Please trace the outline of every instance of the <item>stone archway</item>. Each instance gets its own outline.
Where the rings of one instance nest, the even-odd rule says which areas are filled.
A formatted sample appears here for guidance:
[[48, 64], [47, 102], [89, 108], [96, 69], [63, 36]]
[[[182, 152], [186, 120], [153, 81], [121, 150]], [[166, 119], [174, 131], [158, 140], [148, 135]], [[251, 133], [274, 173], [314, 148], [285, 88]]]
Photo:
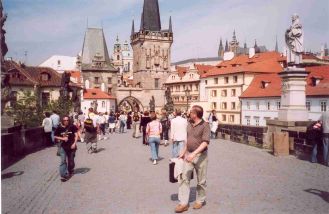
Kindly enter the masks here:
[[144, 111], [144, 108], [142, 104], [137, 98], [130, 96], [121, 100], [118, 105], [118, 110], [123, 111], [121, 110], [129, 112], [132, 111], [136, 111], [141, 112], [139, 111]]

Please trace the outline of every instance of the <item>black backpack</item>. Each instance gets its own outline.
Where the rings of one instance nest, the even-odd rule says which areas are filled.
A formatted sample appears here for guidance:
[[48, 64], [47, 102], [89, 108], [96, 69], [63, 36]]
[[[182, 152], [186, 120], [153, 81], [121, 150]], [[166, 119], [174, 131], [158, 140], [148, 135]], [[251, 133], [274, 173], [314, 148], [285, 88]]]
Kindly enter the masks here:
[[93, 133], [97, 131], [95, 126], [94, 125], [93, 120], [89, 117], [85, 120], [84, 125], [84, 127], [87, 132]]

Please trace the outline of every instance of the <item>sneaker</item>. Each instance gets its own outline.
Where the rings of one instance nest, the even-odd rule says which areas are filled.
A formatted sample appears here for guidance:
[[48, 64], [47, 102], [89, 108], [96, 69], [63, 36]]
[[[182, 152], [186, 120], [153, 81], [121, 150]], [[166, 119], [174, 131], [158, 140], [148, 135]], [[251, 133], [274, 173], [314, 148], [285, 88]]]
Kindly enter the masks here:
[[154, 160], [153, 163], [153, 165], [156, 165], [157, 164], [157, 160]]

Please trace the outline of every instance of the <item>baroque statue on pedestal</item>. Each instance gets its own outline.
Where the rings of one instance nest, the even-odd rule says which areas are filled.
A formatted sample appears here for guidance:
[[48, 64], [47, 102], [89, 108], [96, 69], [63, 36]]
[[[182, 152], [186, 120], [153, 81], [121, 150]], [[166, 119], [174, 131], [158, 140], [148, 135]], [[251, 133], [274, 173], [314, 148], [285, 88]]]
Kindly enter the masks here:
[[292, 24], [289, 29], [286, 30], [285, 37], [285, 41], [288, 49], [287, 52], [287, 61], [288, 65], [297, 65], [302, 63], [302, 53], [304, 52], [304, 48], [303, 43], [304, 43], [303, 38], [304, 37], [303, 32], [302, 26], [300, 23], [299, 16], [295, 13], [292, 17]]

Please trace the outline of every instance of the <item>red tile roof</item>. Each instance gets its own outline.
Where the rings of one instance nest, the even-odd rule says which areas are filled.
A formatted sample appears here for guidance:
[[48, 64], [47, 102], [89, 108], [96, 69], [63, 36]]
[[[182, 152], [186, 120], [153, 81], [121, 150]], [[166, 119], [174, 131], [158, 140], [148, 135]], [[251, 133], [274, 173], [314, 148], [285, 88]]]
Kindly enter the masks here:
[[80, 71], [68, 71], [71, 75], [71, 77], [75, 79], [78, 84], [82, 84], [82, 76]]
[[210, 70], [214, 68], [215, 66], [210, 65], [196, 64], [194, 65], [196, 69], [197, 70], [199, 75], [202, 75], [206, 73]]
[[189, 67], [176, 66], [176, 70], [178, 74], [179, 77], [183, 77], [186, 73], [188, 71]]
[[[60, 74], [51, 68], [45, 67], [26, 66], [23, 64], [19, 64], [13, 61], [9, 60], [5, 61], [4, 66], [7, 71], [10, 72], [11, 76], [9, 83], [14, 86], [16, 85], [25, 86], [33, 86], [37, 85], [43, 87], [60, 87], [61, 85], [62, 74]], [[46, 80], [42, 80], [42, 74], [48, 74], [50, 79]], [[80, 86], [72, 82], [71, 81], [70, 86], [76, 87], [80, 87]]]
[[234, 73], [248, 72], [249, 73], [276, 73], [280, 72], [284, 69], [281, 64], [286, 60], [282, 57], [280, 53], [276, 52], [266, 52], [264, 53], [260, 53], [256, 54], [251, 58], [245, 55], [238, 56], [233, 58], [232, 60], [224, 61], [215, 67], [216, 68], [211, 69], [206, 73], [201, 76], [206, 77], [212, 76], [223, 75]]
[[[271, 74], [262, 74], [256, 75], [250, 85], [242, 94], [239, 98], [249, 98], [272, 97], [281, 97], [281, 79], [277, 73], [273, 73]], [[316, 66], [312, 67], [307, 67], [306, 70], [310, 72], [310, 73], [307, 79], [306, 94], [308, 96], [329, 96], [329, 66]], [[318, 78], [320, 81], [316, 86], [312, 86], [312, 77]], [[262, 86], [262, 82], [268, 82], [268, 86], [264, 88]]]
[[115, 97], [114, 97], [109, 94], [105, 92], [104, 92], [100, 89], [92, 88], [94, 89], [88, 89], [84, 90], [83, 97], [85, 99], [115, 99]]

